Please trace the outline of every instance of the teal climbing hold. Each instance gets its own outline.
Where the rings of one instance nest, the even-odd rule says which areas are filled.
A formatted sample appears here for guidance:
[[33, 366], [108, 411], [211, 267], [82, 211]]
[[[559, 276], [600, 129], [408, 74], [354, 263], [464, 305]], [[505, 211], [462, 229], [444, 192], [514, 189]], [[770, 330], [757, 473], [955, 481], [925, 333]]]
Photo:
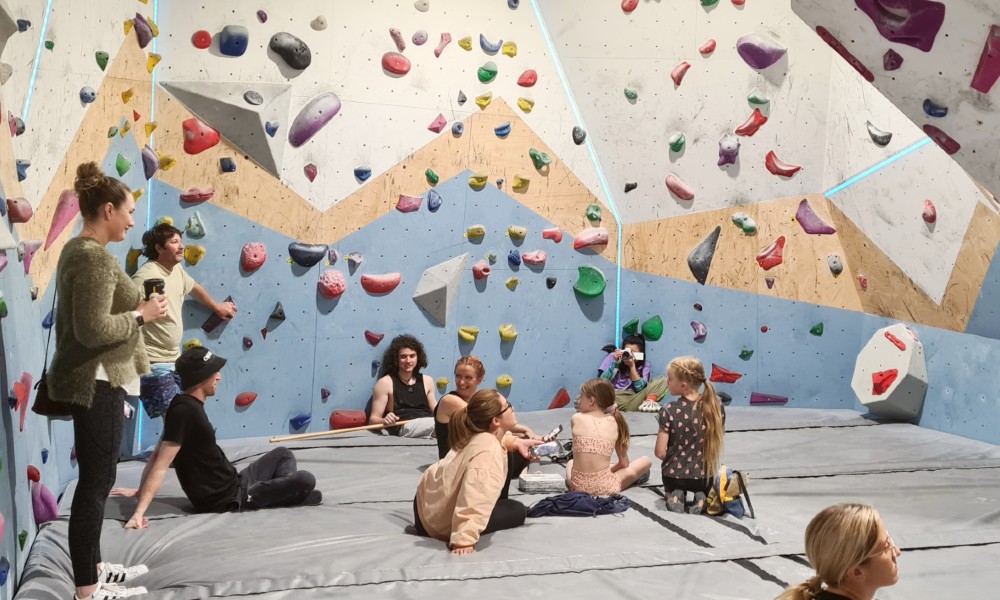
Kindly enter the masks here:
[[643, 335], [647, 340], [656, 341], [662, 337], [664, 327], [662, 319], [659, 315], [657, 315], [643, 322], [641, 330]]

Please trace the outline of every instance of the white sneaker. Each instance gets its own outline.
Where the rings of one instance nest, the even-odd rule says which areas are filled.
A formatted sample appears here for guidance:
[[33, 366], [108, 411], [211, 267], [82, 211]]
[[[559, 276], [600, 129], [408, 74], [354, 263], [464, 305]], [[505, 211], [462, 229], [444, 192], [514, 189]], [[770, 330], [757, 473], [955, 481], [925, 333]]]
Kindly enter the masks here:
[[141, 586], [129, 588], [115, 584], [101, 583], [99, 581], [98, 586], [92, 594], [84, 598], [80, 598], [74, 595], [75, 600], [114, 600], [147, 594], [147, 589]]
[[638, 411], [641, 412], [654, 413], [660, 411], [661, 407], [659, 403], [655, 401], [650, 400], [646, 400], [639, 406]]
[[98, 574], [98, 581], [104, 583], [119, 584], [127, 582], [148, 572], [149, 568], [142, 564], [129, 567], [123, 566], [125, 565], [103, 562]]

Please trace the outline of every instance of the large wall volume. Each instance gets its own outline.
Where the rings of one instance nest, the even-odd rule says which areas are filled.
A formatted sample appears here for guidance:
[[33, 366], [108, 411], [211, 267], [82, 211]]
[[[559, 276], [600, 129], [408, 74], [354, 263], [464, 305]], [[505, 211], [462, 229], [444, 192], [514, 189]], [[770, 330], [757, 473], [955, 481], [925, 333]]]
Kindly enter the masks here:
[[[223, 439], [325, 430], [332, 410], [364, 407], [391, 337], [412, 332], [426, 343], [431, 377], [451, 379], [456, 358], [475, 353], [487, 366], [486, 387], [508, 374], [514, 383], [502, 389], [519, 410], [545, 409], [562, 387], [574, 394], [627, 322], [664, 322], [662, 337], [649, 340], [648, 355], [659, 374], [673, 355], [691, 354], [740, 376], [717, 387], [744, 406], [754, 392], [787, 399], [787, 406], [863, 409], [850, 385], [860, 351], [878, 329], [902, 321], [919, 335], [927, 356], [928, 392], [918, 424], [996, 443], [1000, 416], [991, 377], [1000, 342], [996, 320], [1000, 283], [995, 260], [1000, 234], [988, 148], [976, 141], [996, 138], [995, 89], [965, 103], [942, 96], [950, 115], [930, 118], [908, 100], [916, 76], [894, 79], [870, 58], [887, 44], [862, 12], [844, 12], [864, 36], [847, 36], [835, 10], [804, 2], [790, 2], [641, 3], [629, 14], [617, 2], [369, 1], [330, 11], [313, 3], [261, 2], [254, 6], [222, 7], [184, 0], [155, 4], [102, 0], [94, 5], [0, 1], [0, 143], [0, 200], [22, 197], [35, 213], [25, 224], [4, 218], [0, 266], [3, 396], [14, 408], [5, 413], [2, 452], [0, 597], [10, 597], [36, 528], [30, 504], [32, 484], [59, 491], [75, 476], [70, 423], [40, 420], [10, 392], [21, 376], [40, 377], [55, 261], [80, 222], [50, 232], [58, 203], [80, 161], [96, 160], [136, 192], [136, 228], [109, 249], [130, 269], [144, 228], [169, 217], [206, 256], [183, 265], [218, 301], [230, 295], [240, 308], [235, 320], [208, 333], [200, 328], [208, 309], [189, 301], [183, 335], [230, 359], [208, 412]], [[987, 32], [997, 18], [963, 5], [949, 8], [931, 58], [958, 43], [970, 57], [968, 30]], [[307, 142], [291, 144], [292, 123], [309, 102], [328, 92], [339, 97], [340, 111]], [[851, 50], [876, 73], [875, 88], [816, 34], [815, 11], [838, 40], [856, 39]], [[295, 70], [268, 45], [282, 31], [298, 37], [310, 48], [311, 65]], [[784, 53], [772, 66], [753, 68], [736, 51], [748, 34]], [[134, 452], [155, 445], [162, 422], [140, 414], [130, 424]], [[924, 123], [945, 123], [963, 150], [950, 156], [925, 138]], [[185, 125], [199, 122], [221, 134], [217, 144], [185, 150]], [[327, 245], [323, 259], [308, 268], [291, 262], [289, 244]], [[574, 290], [583, 268], [601, 271], [607, 286], [593, 298]], [[241, 270], [240, 253], [247, 242], [264, 244], [268, 258], [258, 270]], [[894, 44], [905, 60], [898, 75], [932, 69], [921, 52]], [[345, 277], [347, 291], [335, 300], [322, 296], [317, 283], [333, 271]], [[235, 26], [248, 32], [245, 54], [226, 56], [222, 37]], [[398, 273], [401, 283], [388, 293], [365, 291], [362, 278]], [[719, 232], [699, 279], [688, 256]], [[389, 52], [399, 52], [411, 65], [404, 75], [382, 68]], [[545, 252], [544, 264], [513, 264], [510, 252]], [[149, 18], [158, 34], [142, 49], [135, 24]], [[51, 245], [20, 261], [16, 246], [50, 238]], [[765, 157], [771, 152], [800, 171], [772, 174]], [[739, 155], [720, 166], [721, 139], [739, 141]], [[193, 188], [214, 191], [209, 200], [191, 203], [180, 198]], [[448, 306], [413, 298], [430, 284]], [[143, 148], [158, 156], [159, 168], [145, 177]], [[892, 158], [892, 163], [840, 190], [838, 185]], [[767, 119], [753, 134], [744, 125], [756, 109]], [[491, 263], [489, 278], [476, 280], [472, 265]], [[460, 341], [461, 327], [479, 328], [475, 342]], [[248, 408], [234, 404], [242, 391], [258, 395]], [[513, 324], [517, 339], [503, 342], [498, 329]], [[923, 219], [927, 199], [937, 209], [934, 223]], [[420, 205], [411, 213], [397, 209], [400, 200]], [[80, 100], [84, 86], [94, 89], [93, 103]], [[37, 485], [27, 479], [29, 464], [40, 473]], [[767, 248], [784, 240], [781, 260]], [[279, 302], [285, 319], [270, 318]]]

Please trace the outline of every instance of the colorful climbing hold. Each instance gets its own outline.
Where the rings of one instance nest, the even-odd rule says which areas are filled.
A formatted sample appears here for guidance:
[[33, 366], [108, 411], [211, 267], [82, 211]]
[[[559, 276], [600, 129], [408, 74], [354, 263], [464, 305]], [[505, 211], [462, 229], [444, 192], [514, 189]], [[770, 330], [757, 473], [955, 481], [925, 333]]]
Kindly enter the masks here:
[[765, 165], [768, 171], [775, 175], [785, 177], [791, 177], [801, 169], [801, 166], [786, 163], [777, 158], [777, 157], [773, 150], [767, 153], [765, 160]]
[[757, 234], [757, 226], [754, 220], [748, 215], [742, 212], [737, 212], [732, 215], [731, 219], [732, 223], [739, 227], [742, 231], [744, 235], [753, 236]]
[[507, 236], [516, 241], [520, 241], [525, 239], [527, 235], [527, 229], [525, 226], [515, 225], [509, 225], [506, 234]]
[[883, 37], [890, 41], [908, 45], [919, 49], [928, 53], [934, 44], [935, 38], [944, 20], [946, 11], [944, 3], [931, 0], [856, 0], [857, 7], [867, 14]]
[[636, 317], [625, 323], [622, 330], [625, 335], [632, 335], [637, 333], [639, 325], [639, 319], [640, 318]]
[[159, 167], [159, 159], [157, 154], [147, 145], [141, 150], [141, 157], [143, 164], [144, 175], [146, 180], [151, 179]]
[[289, 128], [288, 137], [289, 143], [296, 148], [302, 146], [330, 121], [341, 109], [341, 102], [338, 96], [331, 92], [326, 92], [315, 97], [306, 104], [295, 118]]
[[772, 39], [757, 33], [753, 33], [740, 37], [737, 41], [736, 48], [739, 55], [751, 68], [760, 70], [768, 68], [780, 60], [788, 52], [785, 48]]
[[512, 184], [512, 188], [516, 191], [526, 191], [530, 183], [530, 178], [523, 176], [515, 174], [514, 179]]
[[251, 242], [244, 245], [241, 251], [240, 266], [243, 271], [247, 273], [252, 273], [259, 269], [265, 262], [267, 258], [266, 246], [261, 242]]
[[428, 38], [428, 33], [424, 30], [419, 30], [414, 33], [412, 37], [412, 41], [416, 46], [420, 46], [427, 42]]
[[191, 188], [186, 192], [180, 194], [179, 197], [181, 201], [189, 203], [201, 202], [209, 200], [214, 196], [214, 188]]
[[692, 201], [695, 197], [693, 189], [683, 182], [676, 175], [671, 173], [666, 176], [665, 182], [668, 189], [673, 195], [682, 200], [687, 201]]
[[486, 232], [485, 226], [481, 224], [476, 224], [468, 227], [465, 234], [465, 237], [471, 239], [475, 239], [484, 237]]
[[524, 253], [521, 258], [525, 265], [534, 266], [542, 266], [546, 263], [547, 256], [545, 252], [541, 250], [536, 250], [536, 251]]
[[269, 320], [282, 321], [286, 321], [286, 315], [281, 302], [278, 301], [269, 316]]
[[518, 97], [517, 102], [518, 107], [524, 112], [529, 113], [533, 110], [535, 102], [531, 99], [522, 97]]
[[389, 34], [397, 49], [401, 53], [404, 51], [406, 46], [405, 41], [400, 30], [396, 28], [389, 28]]
[[563, 231], [557, 227], [547, 228], [542, 231], [542, 235], [543, 239], [549, 239], [556, 243], [560, 243], [563, 237]]
[[366, 340], [370, 345], [375, 346], [379, 344], [382, 340], [385, 334], [373, 332], [366, 329], [364, 332], [364, 336]]
[[507, 121], [499, 125], [494, 128], [494, 132], [496, 136], [502, 139], [507, 137], [510, 133], [512, 128], [511, 122]]
[[510, 323], [505, 324], [501, 324], [498, 329], [499, 334], [502, 342], [512, 342], [516, 340], [518, 333], [514, 325]]
[[683, 61], [672, 69], [670, 76], [676, 86], [680, 86], [684, 77], [691, 66], [690, 62]]
[[874, 74], [856, 57], [828, 30], [822, 26], [817, 26], [816, 29], [818, 35], [846, 61], [850, 65], [869, 82], [874, 82]]
[[182, 126], [184, 138], [184, 151], [189, 154], [194, 155], [198, 154], [218, 144], [220, 140], [220, 136], [219, 132], [198, 119], [193, 117], [182, 122]]
[[401, 282], [401, 273], [395, 271], [394, 273], [378, 274], [377, 275], [369, 274], [362, 275], [361, 280], [361, 285], [364, 290], [370, 294], [375, 295], [384, 295], [393, 291]]
[[506, 388], [510, 388], [513, 384], [513, 379], [511, 375], [507, 374], [503, 374], [498, 376], [496, 380], [496, 387], [502, 389]]
[[512, 58], [517, 55], [517, 46], [515, 42], [508, 41], [502, 44], [501, 53], [507, 56]]
[[740, 147], [740, 142], [737, 136], [728, 133], [723, 135], [719, 142], [719, 156], [717, 166], [723, 166], [735, 163], [738, 158]]
[[477, 173], [469, 176], [469, 187], [476, 191], [480, 191], [485, 188], [489, 180], [488, 175]]
[[452, 134], [456, 137], [460, 137], [464, 132], [464, 124], [460, 121], [455, 121], [452, 126]]
[[497, 65], [493, 61], [489, 61], [479, 67], [477, 74], [479, 81], [483, 83], [488, 83], [492, 81], [496, 78], [498, 71]]
[[339, 271], [332, 269], [328, 269], [322, 273], [318, 281], [317, 287], [319, 292], [324, 298], [331, 299], [338, 297], [346, 291], [346, 281], [344, 275]]
[[155, 53], [151, 53], [148, 55], [146, 68], [148, 73], [152, 73], [154, 69], [162, 60], [162, 55]]
[[480, 34], [479, 38], [480, 46], [484, 53], [492, 55], [496, 54], [501, 48], [503, 43], [502, 39], [497, 41], [496, 43], [492, 43], [488, 41], [484, 34]]
[[159, 165], [160, 170], [167, 171], [169, 170], [177, 164], [176, 158], [171, 155], [166, 155], [158, 153]]
[[703, 56], [707, 56], [713, 53], [717, 46], [717, 41], [713, 38], [704, 43], [699, 49], [699, 53]]
[[971, 82], [970, 87], [984, 94], [989, 94], [992, 88], [1000, 77], [1000, 25], [993, 24], [988, 32], [981, 55]]
[[439, 192], [434, 189], [429, 189], [427, 195], [427, 207], [430, 212], [436, 212], [441, 206], [443, 202], [443, 199]]
[[133, 22], [139, 48], [144, 49], [149, 44], [153, 37], [153, 33], [152, 28], [146, 18], [137, 12]]
[[818, 337], [823, 335], [824, 331], [824, 325], [821, 321], [811, 327], [809, 331], [811, 334]]
[[787, 404], [788, 400], [787, 397], [756, 392], [751, 392], [750, 403], [752, 405], [782, 405]]
[[703, 310], [703, 306], [699, 303], [695, 303], [693, 306], [694, 310], [701, 312]]
[[893, 135], [891, 132], [884, 131], [874, 126], [870, 121], [866, 121], [867, 130], [873, 142], [880, 147], [885, 147], [890, 143]]
[[256, 392], [247, 391], [241, 393], [237, 395], [235, 399], [235, 403], [236, 407], [240, 408], [244, 408], [249, 406], [256, 400], [258, 396]]
[[748, 103], [752, 106], [764, 106], [768, 105], [770, 101], [768, 97], [761, 92], [758, 88], [755, 88], [748, 94], [747, 99]]
[[509, 290], [514, 291], [519, 284], [519, 279], [517, 276], [513, 276], [506, 279], [505, 285]]
[[318, 174], [318, 169], [315, 164], [311, 163], [305, 165], [303, 169], [305, 175], [310, 182], [313, 182]]
[[278, 122], [270, 121], [266, 121], [264, 127], [266, 132], [270, 137], [274, 137], [280, 125]]
[[752, 136], [758, 131], [760, 127], [768, 121], [767, 117], [763, 115], [759, 109], [756, 107], [750, 117], [735, 130], [736, 135], [743, 136]]
[[435, 57], [440, 57], [447, 45], [452, 41], [452, 36], [448, 33], [445, 32], [441, 34], [439, 45], [435, 48], [434, 53]]
[[552, 161], [551, 157], [546, 153], [538, 150], [534, 148], [530, 148], [528, 153], [536, 170], [540, 170], [551, 163]]
[[720, 383], [734, 383], [742, 377], [742, 374], [724, 368], [712, 362], [712, 368], [709, 380], [712, 382]]
[[685, 135], [680, 132], [672, 133], [668, 139], [669, 148], [671, 152], [676, 153], [683, 151], [686, 141]]
[[490, 265], [485, 261], [481, 260], [473, 265], [472, 269], [474, 278], [476, 280], [481, 280], [486, 278], [490, 275], [491, 269]]
[[442, 391], [446, 389], [450, 381], [448, 377], [439, 377], [436, 381], [437, 388]]
[[491, 103], [492, 99], [492, 92], [487, 92], [483, 94], [476, 97], [475, 102], [481, 109], [485, 109]]
[[[573, 287], [574, 291], [584, 297], [592, 298], [601, 295], [607, 287], [607, 281], [602, 271], [595, 267], [587, 265], [578, 266], [578, 278]], [[552, 286], [548, 286], [548, 278], [547, 285], [550, 289], [555, 285], [555, 278], [551, 278], [553, 282]]]
[[192, 266], [196, 265], [203, 258], [206, 253], [206, 249], [202, 246], [198, 244], [189, 244], [185, 246], [184, 253], [184, 257], [188, 264]]
[[636, 8], [638, 4], [638, 0], [622, 0], [621, 5], [622, 11], [626, 14], [631, 14]]
[[604, 227], [590, 227], [580, 232], [574, 239], [573, 246], [575, 250], [579, 250], [596, 246], [604, 246], [608, 244], [609, 238], [608, 230]]
[[95, 58], [98, 65], [102, 72], [105, 70], [110, 58], [109, 53], [105, 51], [97, 51], [95, 54]]
[[33, 215], [33, 208], [25, 198], [18, 197], [16, 198], [7, 198], [6, 203], [8, 217], [11, 223], [27, 223]]
[[936, 103], [928, 97], [923, 102], [922, 106], [924, 111], [928, 116], [936, 118], [942, 118], [948, 115], [948, 107]]
[[899, 69], [902, 65], [905, 59], [893, 49], [889, 48], [883, 55], [883, 66], [885, 71], [894, 71]]
[[795, 219], [800, 225], [805, 233], [817, 235], [830, 234], [836, 233], [836, 229], [826, 223], [813, 209], [807, 199], [803, 199], [798, 206]]
[[843, 271], [844, 268], [843, 263], [839, 255], [835, 254], [828, 255], [828, 266], [831, 272], [835, 277], [840, 275]]
[[26, 469], [27, 473], [27, 477], [29, 481], [36, 482], [40, 482], [41, 476], [39, 470], [34, 466], [29, 464]]
[[867, 291], [868, 281], [866, 275], [859, 273], [857, 277], [858, 282], [860, 287], [861, 287], [862, 291]]
[[96, 100], [96, 91], [92, 87], [88, 86], [84, 86], [79, 92], [79, 96], [82, 103], [86, 104], [90, 104]]
[[757, 255], [756, 259], [759, 265], [766, 271], [782, 263], [783, 259], [783, 251], [785, 243], [785, 236], [780, 236]]
[[227, 25], [222, 29], [219, 39], [219, 52], [225, 56], [240, 57], [246, 52], [248, 45], [249, 32], [247, 28], [239, 25]]
[[532, 69], [527, 69], [520, 75], [517, 81], [517, 84], [522, 87], [530, 87], [534, 86], [537, 82], [538, 76], [536, 71]]
[[930, 199], [926, 199], [923, 208], [921, 216], [925, 223], [930, 224], [936, 223], [937, 217], [936, 207]]
[[206, 49], [210, 47], [212, 42], [212, 36], [207, 30], [199, 30], [194, 32], [191, 39], [192, 45], [199, 49]]
[[883, 371], [872, 373], [872, 383], [873, 381], [872, 392], [873, 395], [882, 395], [889, 389], [898, 377], [898, 369], [891, 369]]
[[353, 171], [355, 177], [361, 182], [367, 181], [371, 177], [372, 173], [372, 168], [364, 166], [362, 167], [356, 167]]
[[201, 216], [199, 212], [195, 211], [189, 218], [185, 226], [185, 233], [189, 238], [196, 239], [203, 238], [207, 233]]
[[288, 245], [289, 260], [295, 264], [306, 268], [310, 268], [317, 264], [327, 256], [329, 251], [329, 246], [326, 244], [308, 244], [296, 241]]
[[121, 95], [123, 103], [129, 103], [132, 98], [134, 97], [135, 93], [135, 89], [131, 87], [124, 91], [123, 91]]
[[698, 321], [691, 321], [690, 324], [694, 332], [693, 340], [696, 342], [703, 342], [707, 336], [707, 327], [702, 323]]
[[636, 101], [638, 97], [638, 93], [636, 90], [626, 87], [624, 90], [624, 95], [628, 101], [632, 102]]
[[585, 213], [585, 218], [593, 224], [599, 224], [602, 219], [602, 211], [600, 206], [596, 204], [591, 204], [586, 208]]
[[739, 358], [745, 361], [750, 359], [754, 353], [754, 350], [746, 348], [743, 348], [739, 354]]
[[643, 322], [641, 329], [641, 333], [647, 340], [654, 341], [659, 340], [662, 336], [664, 329], [664, 327], [662, 319], [658, 314]]
[[396, 208], [399, 212], [406, 213], [413, 212], [419, 210], [423, 200], [423, 196], [412, 196], [400, 194], [397, 203]]
[[508, 263], [513, 267], [517, 267], [521, 265], [521, 259], [520, 252], [516, 249], [511, 249], [508, 254]]
[[439, 181], [439, 177], [432, 168], [427, 168], [425, 171], [425, 177], [429, 184], [436, 185]]
[[687, 258], [688, 267], [698, 283], [704, 285], [707, 280], [711, 265], [721, 232], [721, 226], [717, 226], [714, 230], [691, 251]]
[[472, 47], [472, 39], [470, 36], [466, 36], [458, 40], [458, 45], [462, 48], [467, 51], [471, 51]]
[[922, 128], [927, 135], [933, 139], [936, 144], [944, 150], [947, 154], [952, 155], [958, 152], [961, 148], [960, 143], [955, 140], [942, 130], [934, 125], [926, 124]]
[[478, 327], [474, 326], [461, 326], [458, 330], [458, 334], [460, 341], [467, 342], [475, 342], [480, 331]]

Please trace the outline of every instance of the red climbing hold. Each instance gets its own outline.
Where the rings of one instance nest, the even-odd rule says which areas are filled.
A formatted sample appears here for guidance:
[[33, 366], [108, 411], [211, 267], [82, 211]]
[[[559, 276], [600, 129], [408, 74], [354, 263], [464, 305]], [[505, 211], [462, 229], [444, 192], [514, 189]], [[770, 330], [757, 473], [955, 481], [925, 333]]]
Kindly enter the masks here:
[[29, 481], [35, 482], [39, 482], [41, 477], [39, 471], [36, 467], [32, 465], [27, 465], [27, 476]]
[[409, 59], [397, 52], [388, 52], [383, 55], [381, 63], [384, 70], [395, 75], [405, 75], [410, 71], [411, 65]]
[[367, 425], [364, 411], [360, 410], [341, 410], [339, 409], [332, 412], [329, 421], [331, 430], [336, 430], [362, 426]]
[[699, 48], [699, 51], [702, 56], [707, 56], [714, 52], [717, 46], [716, 40], [714, 38], [709, 40]]
[[382, 340], [384, 338], [384, 334], [378, 333], [373, 332], [369, 330], [365, 330], [364, 333], [366, 340], [370, 345], [375, 346], [379, 344]]
[[198, 30], [192, 35], [191, 42], [197, 48], [202, 49], [206, 49], [210, 47], [212, 40], [212, 36], [208, 31], [202, 30]]
[[180, 199], [181, 201], [190, 203], [201, 202], [209, 200], [214, 196], [214, 188], [201, 188], [193, 187], [186, 192], [180, 194]]
[[749, 118], [735, 130], [736, 135], [741, 136], [752, 136], [758, 131], [761, 126], [767, 122], [768, 118], [762, 114], [760, 110], [755, 108], [753, 112]]
[[884, 334], [886, 338], [892, 343], [901, 351], [906, 351], [906, 344], [896, 336], [887, 329]]
[[782, 161], [778, 158], [773, 150], [767, 153], [765, 160], [765, 165], [768, 171], [776, 175], [784, 177], [791, 177], [801, 169], [801, 166], [789, 164]]
[[816, 30], [820, 37], [846, 61], [853, 67], [869, 82], [874, 82], [874, 74], [857, 58], [830, 32], [822, 26], [817, 26]]
[[182, 126], [184, 133], [184, 151], [189, 154], [197, 154], [218, 144], [220, 140], [220, 133], [196, 118], [190, 118], [182, 122]]
[[250, 273], [254, 272], [262, 266], [266, 260], [267, 256], [266, 248], [264, 244], [259, 242], [254, 242], [245, 244], [242, 249], [240, 263], [241, 269], [246, 272]]
[[257, 393], [250, 391], [246, 392], [243, 392], [238, 395], [235, 400], [236, 406], [240, 408], [244, 408], [248, 406], [254, 402], [257, 398]]
[[990, 29], [980, 57], [979, 62], [971, 83], [970, 87], [984, 94], [988, 94], [1000, 76], [1000, 25], [994, 24]]
[[680, 86], [683, 79], [685, 75], [691, 66], [689, 62], [685, 61], [681, 61], [672, 71], [670, 76], [676, 86]]
[[730, 383], [734, 383], [742, 377], [742, 374], [723, 368], [713, 362], [710, 378], [710, 381], [715, 382]]
[[926, 223], [930, 224], [934, 224], [937, 219], [937, 215], [936, 208], [932, 201], [926, 198], [924, 205], [922, 213], [922, 218]]
[[33, 215], [33, 210], [29, 202], [24, 198], [7, 198], [7, 209], [9, 213], [9, 218], [11, 223], [25, 223], [29, 221]]
[[862, 274], [858, 274], [857, 278], [862, 291], [867, 291], [868, 281], [866, 275]]
[[342, 272], [332, 269], [328, 269], [321, 274], [317, 285], [319, 293], [325, 298], [330, 299], [336, 298], [343, 294], [346, 289], [346, 281]]
[[472, 269], [475, 280], [481, 280], [486, 278], [490, 275], [491, 269], [490, 265], [484, 260], [481, 260], [475, 264]]
[[536, 71], [532, 69], [527, 69], [518, 77], [517, 84], [522, 87], [531, 87], [535, 85], [537, 81], [538, 76]]
[[608, 230], [604, 227], [591, 227], [582, 231], [575, 237], [573, 245], [574, 249], [578, 250], [589, 247], [607, 245], [609, 241], [609, 235]]
[[304, 166], [304, 173], [311, 183], [313, 182], [317, 176], [318, 172], [318, 168], [312, 162]]
[[621, 5], [622, 10], [626, 14], [630, 14], [636, 9], [638, 4], [638, 0], [622, 0]]
[[133, 110], [133, 122], [138, 122], [139, 119], [140, 121], [141, 116], [137, 111]]
[[873, 395], [882, 395], [890, 388], [898, 376], [898, 369], [889, 369], [889, 370], [877, 372], [872, 374], [873, 386]]
[[555, 395], [550, 403], [548, 410], [562, 408], [570, 404], [571, 398], [566, 388], [560, 388]]
[[956, 154], [961, 148], [961, 144], [951, 137], [941, 129], [933, 125], [925, 124], [923, 127], [924, 132], [933, 139], [936, 144], [949, 155]]
[[362, 275], [361, 284], [364, 290], [370, 294], [381, 295], [387, 294], [393, 291], [401, 282], [401, 272], [376, 275]]
[[766, 326], [761, 326], [760, 331], [763, 333], [767, 333], [769, 330], [768, 326], [764, 325]]
[[761, 252], [757, 255], [756, 260], [765, 271], [770, 269], [782, 263], [783, 259], [783, 251], [785, 243], [785, 237], [781, 236]]
[[542, 235], [543, 239], [549, 239], [556, 243], [560, 243], [563, 237], [563, 231], [557, 227], [550, 228], [542, 230]]

